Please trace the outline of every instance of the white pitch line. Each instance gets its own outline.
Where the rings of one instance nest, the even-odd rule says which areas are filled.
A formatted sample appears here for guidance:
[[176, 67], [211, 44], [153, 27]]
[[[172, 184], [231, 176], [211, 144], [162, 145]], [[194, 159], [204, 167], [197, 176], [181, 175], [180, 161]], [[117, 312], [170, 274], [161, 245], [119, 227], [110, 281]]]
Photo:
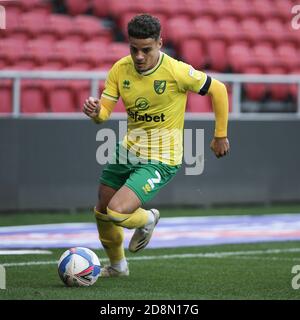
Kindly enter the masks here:
[[0, 250], [0, 255], [19, 255], [36, 254], [52, 254], [52, 252], [48, 250]]
[[[255, 250], [242, 251], [222, 252], [213, 252], [201, 253], [181, 254], [159, 255], [144, 256], [136, 257], [130, 257], [126, 259], [129, 261], [153, 260], [170, 259], [193, 258], [222, 258], [239, 256], [245, 256], [240, 258], [247, 258], [246, 256], [251, 255], [271, 254], [288, 253], [293, 253], [300, 252], [300, 248], [288, 248], [286, 249], [277, 249]], [[27, 262], [11, 263], [7, 263], [1, 264], [5, 267], [24, 266], [38, 265], [42, 265], [57, 264], [59, 261], [31, 261]], [[109, 260], [108, 259], [99, 259], [104, 262]], [[263, 257], [268, 258], [274, 260], [273, 257]], [[249, 257], [250, 259], [255, 257]], [[282, 258], [277, 258], [278, 260]]]

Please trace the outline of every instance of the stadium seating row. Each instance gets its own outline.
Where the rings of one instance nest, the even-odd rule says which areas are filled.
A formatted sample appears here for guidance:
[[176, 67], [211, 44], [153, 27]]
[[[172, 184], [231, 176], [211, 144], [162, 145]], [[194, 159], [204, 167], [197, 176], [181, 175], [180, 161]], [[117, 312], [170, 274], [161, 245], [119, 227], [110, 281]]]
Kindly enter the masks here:
[[183, 59], [197, 68], [207, 68], [221, 72], [229, 70], [236, 73], [245, 73], [249, 67], [256, 67], [265, 73], [275, 73], [273, 68], [281, 68], [285, 73], [289, 73], [293, 72], [300, 67], [299, 52], [300, 54], [300, 47], [296, 46], [291, 42], [283, 42], [274, 47], [272, 43], [267, 41], [263, 41], [255, 45], [251, 46], [245, 41], [239, 41], [229, 46], [228, 46], [224, 40], [211, 40], [205, 43], [205, 47], [201, 41], [194, 39], [185, 39], [180, 45], [179, 54]]
[[[9, 38], [3, 39], [0, 43], [0, 67], [4, 68], [10, 65], [23, 67], [30, 66], [34, 67], [48, 65], [49, 68], [57, 69], [71, 66], [86, 70], [96, 68], [109, 68], [115, 61], [124, 56], [130, 54], [127, 43], [107, 42], [103, 42], [96, 40], [82, 42], [74, 39], [55, 41], [43, 37], [39, 37], [34, 40], [28, 41], [17, 38]], [[296, 46], [291, 42], [284, 42], [276, 46], [267, 41], [263, 41], [251, 47], [247, 42], [239, 41], [232, 45], [227, 46], [225, 40], [210, 40], [204, 46], [202, 42], [196, 39], [186, 39], [180, 44], [179, 55], [185, 61], [200, 69], [204, 68], [216, 71], [222, 72], [230, 70], [236, 73], [243, 73], [248, 72], [248, 69], [254, 67], [261, 73], [291, 73], [300, 68], [300, 64], [299, 55], [300, 47]]]
[[247, 17], [244, 19], [238, 19], [234, 17], [223, 17], [217, 20], [208, 15], [192, 20], [185, 16], [177, 16], [166, 21], [165, 28], [165, 37], [177, 46], [182, 40], [189, 38], [195, 38], [204, 41], [211, 39], [223, 39], [229, 44], [242, 40], [247, 41], [251, 44], [254, 44], [260, 41], [269, 41], [276, 45], [284, 41], [291, 41], [296, 44], [300, 44], [300, 40], [298, 32], [292, 28], [290, 20], [288, 23], [283, 23], [279, 18], [271, 18], [261, 23], [257, 17]]
[[216, 18], [228, 15], [234, 16], [240, 19], [246, 16], [253, 16], [261, 18], [263, 20], [272, 17], [278, 17], [286, 21], [290, 20], [291, 7], [296, 1], [284, 0], [254, 0], [250, 1], [244, 0], [208, 0], [204, 1], [192, 0], [164, 0], [156, 1], [116, 0], [104, 1], [106, 0], [92, 0], [88, 1], [74, 0], [65, 0], [66, 6], [68, 14], [74, 15], [86, 13], [89, 9], [94, 15], [102, 17], [109, 15], [117, 18], [129, 12], [147, 12], [153, 14], [158, 14], [165, 15], [167, 19], [180, 14], [188, 15], [191, 18], [195, 18], [200, 15], [209, 14]]
[[[153, 14], [157, 14], [164, 15], [167, 19], [179, 15], [184, 14], [192, 18], [196, 18], [202, 15], [211, 15], [215, 18], [223, 17], [228, 15], [237, 17], [239, 19], [246, 17], [257, 17], [263, 20], [273, 17], [277, 17], [287, 22], [291, 19], [291, 7], [297, 3], [297, 0], [254, 0], [250, 1], [246, 0], [208, 0], [204, 1], [194, 0], [162, 0], [156, 1], [116, 0], [84, 0], [66, 0], [62, 2], [68, 14], [73, 15], [90, 13], [96, 16], [101, 17], [113, 16], [116, 19], [129, 12], [147, 12]], [[30, 11], [34, 8], [44, 12], [46, 11], [50, 12], [52, 8], [51, 1], [31, 0], [17, 0], [6, 4], [6, 7], [18, 9], [24, 11]]]
[[[290, 8], [296, 2], [291, 0], [275, 0], [259, 1], [255, 0], [250, 4], [245, 0], [209, 0], [205, 1], [185, 0], [140, 1], [98, 0], [84, 1], [64, 0], [69, 15], [50, 13], [53, 9], [49, 1], [34, 0], [8, 1], [7, 20], [8, 29], [1, 30], [0, 55], [0, 69], [27, 70], [108, 70], [116, 60], [130, 53], [127, 44], [112, 42], [115, 33], [105, 25], [103, 17], [112, 17], [126, 36], [127, 21], [138, 12], [149, 12], [157, 15], [162, 22], [164, 40], [172, 44], [180, 58], [198, 68], [221, 72], [282, 74], [289, 73], [300, 74], [300, 59], [299, 61], [300, 39], [299, 34], [290, 28]], [[21, 111], [25, 113], [38, 112], [67, 112], [78, 111], [84, 100], [89, 94], [90, 81], [42, 81], [22, 80]], [[298, 89], [296, 85], [283, 85], [247, 84], [242, 88], [246, 98], [251, 100], [260, 101], [269, 97], [276, 100], [296, 99]], [[12, 80], [0, 80], [0, 112], [11, 112]], [[210, 98], [190, 94], [187, 111], [211, 111]], [[120, 101], [116, 111], [125, 111]], [[97, 16], [85, 15], [91, 13]]]
[[[52, 112], [76, 112], [80, 111], [85, 100], [90, 94], [90, 82], [86, 80], [71, 81], [55, 80], [23, 80], [21, 83], [21, 113]], [[0, 80], [0, 112], [11, 112], [12, 98], [12, 80]], [[100, 90], [103, 89], [104, 84], [102, 81]]]
[[48, 69], [59, 69], [65, 67], [71, 66], [83, 69], [102, 68], [109, 67], [120, 58], [129, 54], [129, 49], [127, 44], [114, 42], [108, 43], [91, 40], [83, 43], [73, 40], [52, 41], [42, 37], [27, 42], [21, 39], [7, 38], [9, 39], [3, 39], [0, 44], [0, 67], [4, 68], [10, 65], [18, 66], [26, 69], [30, 67], [44, 66], [48, 66]]
[[87, 41], [93, 39], [106, 42], [112, 41], [113, 35], [111, 29], [104, 24], [103, 20], [93, 16], [83, 15], [79, 15], [75, 17], [59, 14], [52, 14], [44, 11], [34, 10], [32, 12], [22, 13], [12, 10], [8, 10], [6, 20], [7, 27], [5, 30], [1, 30], [1, 38], [19, 38], [25, 40], [33, 39], [42, 36], [47, 39], [52, 40], [58, 40], [66, 38], [81, 41]]
[[[25, 113], [46, 112], [79, 112], [85, 100], [90, 94], [90, 82], [86, 80], [74, 80], [70, 81], [60, 80], [21, 80], [21, 112]], [[297, 97], [297, 85], [268, 84], [246, 84], [244, 87], [246, 94], [246, 98], [252, 100], [257, 100], [264, 99], [267, 95], [271, 95], [273, 100], [282, 100], [286, 99], [290, 96]], [[0, 80], [0, 113], [7, 113], [12, 112], [12, 80]], [[212, 110], [210, 97], [206, 96], [203, 97], [196, 94], [190, 93], [188, 99], [187, 111], [194, 112], [211, 112]], [[120, 98], [114, 111], [117, 112], [124, 112], [125, 110], [122, 102]], [[231, 88], [228, 86], [230, 109], [231, 111]], [[103, 91], [104, 83], [102, 80], [100, 83], [99, 92]]]
[[[271, 15], [268, 19], [261, 20], [258, 15], [245, 15], [242, 17], [237, 17], [233, 15], [221, 15], [217, 17], [206, 12], [197, 13], [196, 17], [193, 19], [182, 10], [176, 15], [169, 17], [162, 13], [157, 13], [157, 17], [160, 19], [163, 29], [163, 35], [166, 41], [170, 41], [176, 45], [186, 38], [197, 38], [203, 41], [210, 39], [223, 39], [230, 43], [240, 40], [244, 40], [253, 43], [264, 40], [272, 41], [276, 44], [288, 40], [296, 43], [300, 42], [299, 36], [297, 30], [293, 30], [291, 26], [291, 7], [288, 6], [289, 19], [283, 20], [278, 16]], [[18, 8], [9, 8], [7, 11], [7, 30], [1, 33], [2, 38], [14, 34], [14, 37], [33, 38], [39, 35], [47, 35], [53, 38], [60, 39], [66, 36], [84, 40], [99, 36], [110, 39], [112, 35], [111, 30], [103, 24], [103, 20], [94, 16], [80, 15], [73, 17], [67, 15], [53, 14], [47, 10], [42, 9], [38, 7], [25, 13]], [[125, 37], [127, 22], [136, 14], [142, 12], [139, 10], [122, 12], [122, 9], [115, 18]], [[122, 3], [128, 5], [128, 2], [124, 1]], [[86, 3], [84, 0], [79, 3]], [[142, 3], [151, 3], [147, 1]], [[258, 3], [264, 3], [263, 0]], [[113, 2], [109, 2], [111, 6]]]

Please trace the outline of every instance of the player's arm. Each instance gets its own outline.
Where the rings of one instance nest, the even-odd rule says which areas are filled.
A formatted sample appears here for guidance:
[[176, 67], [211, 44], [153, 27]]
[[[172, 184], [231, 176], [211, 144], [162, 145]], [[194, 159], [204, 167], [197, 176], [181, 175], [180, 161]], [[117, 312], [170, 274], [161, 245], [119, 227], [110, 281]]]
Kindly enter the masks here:
[[204, 72], [195, 69], [191, 66], [183, 62], [177, 62], [175, 67], [173, 69], [180, 93], [190, 91], [203, 95], [208, 94], [211, 98], [215, 116], [215, 130], [214, 137], [211, 143], [211, 148], [217, 157], [222, 157], [229, 151], [229, 143], [227, 137], [228, 108], [228, 99], [227, 90], [224, 84], [217, 80], [212, 78]]
[[120, 96], [118, 86], [119, 64], [117, 61], [113, 66], [109, 72], [106, 79], [105, 83], [105, 87], [102, 93], [100, 100], [95, 98], [91, 97], [85, 101], [83, 108], [83, 112], [97, 123], [101, 123], [109, 119], [110, 115], [114, 108]]
[[106, 98], [102, 95], [100, 99], [101, 100], [91, 97], [85, 101], [83, 108], [83, 112], [88, 116], [95, 122], [97, 123], [101, 123], [108, 120], [112, 111], [116, 105], [116, 101], [109, 99]]
[[213, 151], [218, 158], [226, 155], [229, 150], [229, 142], [227, 138], [228, 113], [228, 96], [226, 86], [221, 82], [215, 79], [211, 78], [207, 94], [211, 97], [213, 108], [215, 115], [215, 130], [214, 137], [212, 141], [210, 146]]

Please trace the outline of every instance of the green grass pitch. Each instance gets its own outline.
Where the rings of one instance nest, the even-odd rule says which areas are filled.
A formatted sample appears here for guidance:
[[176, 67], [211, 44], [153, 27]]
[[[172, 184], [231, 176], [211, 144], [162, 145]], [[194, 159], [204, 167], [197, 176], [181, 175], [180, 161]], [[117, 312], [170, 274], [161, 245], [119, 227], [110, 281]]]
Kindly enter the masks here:
[[[300, 241], [245, 244], [222, 245], [164, 249], [147, 249], [135, 255], [127, 252], [131, 273], [129, 277], [117, 278], [100, 278], [92, 287], [66, 288], [58, 277], [56, 262], [65, 249], [51, 249], [52, 255], [24, 255], [6, 256], [0, 255], [0, 264], [6, 265], [6, 290], [0, 290], [0, 300], [9, 299], [50, 299], [111, 300], [124, 299], [128, 300], [181, 299], [185, 300], [202, 299], [277, 299], [284, 300], [289, 299], [296, 300], [300, 299], [300, 289], [293, 289], [292, 280], [295, 275], [291, 273], [294, 265], [300, 265]], [[86, 213], [74, 214], [43, 214], [29, 213], [27, 214], [9, 214], [0, 216], [1, 225], [8, 225], [64, 222], [93, 221], [93, 216]], [[300, 206], [288, 207], [256, 208], [228, 208], [209, 210], [162, 210], [162, 216], [183, 215], [190, 216], [194, 215], [225, 214], [245, 214], [299, 212]], [[103, 250], [93, 250], [99, 255], [101, 262], [105, 264], [105, 256]]]

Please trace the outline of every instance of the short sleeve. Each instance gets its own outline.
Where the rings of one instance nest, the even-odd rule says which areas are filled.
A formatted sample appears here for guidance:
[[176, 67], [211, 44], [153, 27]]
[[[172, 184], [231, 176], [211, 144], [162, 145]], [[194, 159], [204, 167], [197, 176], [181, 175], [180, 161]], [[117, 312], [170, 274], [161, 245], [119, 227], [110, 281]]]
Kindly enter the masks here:
[[211, 77], [205, 73], [201, 71], [194, 69], [192, 66], [180, 61], [178, 61], [177, 67], [175, 73], [177, 84], [180, 92], [184, 92], [191, 91], [203, 95], [207, 94], [209, 88], [211, 83]]
[[105, 83], [105, 87], [102, 93], [102, 96], [106, 98], [111, 100], [118, 101], [120, 95], [118, 85], [118, 64], [116, 63], [110, 70], [106, 79]]

